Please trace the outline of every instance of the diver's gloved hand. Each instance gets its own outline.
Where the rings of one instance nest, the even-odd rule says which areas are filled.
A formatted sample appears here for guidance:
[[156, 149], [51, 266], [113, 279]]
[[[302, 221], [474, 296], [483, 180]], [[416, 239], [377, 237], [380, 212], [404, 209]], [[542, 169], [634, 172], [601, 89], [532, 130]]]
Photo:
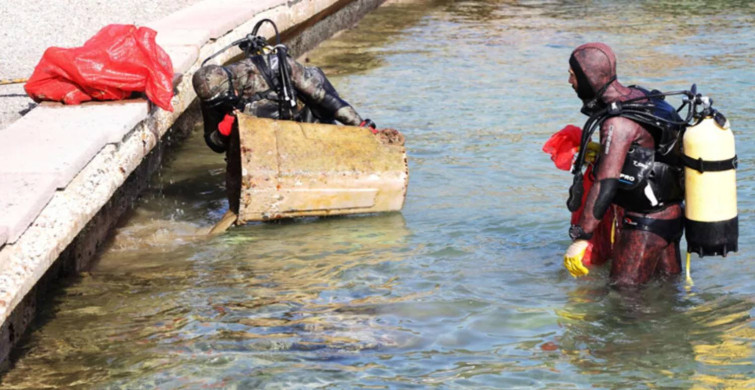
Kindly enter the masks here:
[[222, 136], [217, 130], [210, 133], [205, 134], [204, 138], [206, 143], [210, 149], [217, 153], [222, 153], [226, 151], [227, 147], [228, 137]]
[[585, 256], [592, 248], [590, 243], [586, 240], [582, 239], [578, 239], [571, 244], [564, 255], [564, 265], [571, 275], [576, 278], [587, 275], [590, 271], [583, 265], [582, 260]]

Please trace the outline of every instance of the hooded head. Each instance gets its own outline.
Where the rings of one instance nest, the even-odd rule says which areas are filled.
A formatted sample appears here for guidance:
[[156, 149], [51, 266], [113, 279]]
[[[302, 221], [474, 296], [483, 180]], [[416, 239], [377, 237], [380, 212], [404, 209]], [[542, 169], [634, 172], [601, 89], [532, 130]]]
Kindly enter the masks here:
[[212, 106], [217, 106], [224, 103], [233, 103], [229, 101], [236, 97], [236, 94], [232, 84], [232, 77], [230, 73], [226, 68], [216, 65], [207, 65], [197, 70], [193, 76], [192, 81], [193, 87], [199, 99], [205, 104]]
[[588, 115], [606, 106], [601, 97], [610, 84], [616, 80], [616, 57], [612, 50], [606, 45], [602, 43], [587, 43], [576, 48], [572, 53], [569, 59], [570, 67], [576, 79], [576, 90], [578, 97], [584, 102], [582, 112]]

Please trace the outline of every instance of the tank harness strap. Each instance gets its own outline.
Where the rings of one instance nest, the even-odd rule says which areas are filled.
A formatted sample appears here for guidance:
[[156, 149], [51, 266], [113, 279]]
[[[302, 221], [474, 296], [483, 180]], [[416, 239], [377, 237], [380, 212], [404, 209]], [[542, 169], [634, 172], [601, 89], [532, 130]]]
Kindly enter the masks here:
[[737, 169], [738, 165], [738, 158], [736, 155], [731, 159], [712, 161], [707, 161], [700, 159], [702, 158], [695, 159], [683, 154], [681, 158], [685, 166], [696, 170], [702, 173], [707, 171], [710, 172], [726, 171], [728, 170]]
[[246, 103], [244, 99], [240, 95], [235, 92], [235, 87], [233, 83], [233, 76], [230, 70], [225, 66], [222, 67], [228, 78], [229, 89], [228, 91], [231, 103], [234, 107], [236, 109], [243, 111]]
[[251, 60], [265, 80], [271, 90], [276, 90], [278, 86], [275, 79], [275, 76], [272, 71], [263, 58], [259, 55], [255, 55], [250, 57]]
[[[296, 106], [296, 101], [295, 92], [292, 86], [288, 69], [288, 65], [286, 59], [286, 48], [282, 45], [277, 45], [274, 59], [278, 60], [277, 70], [271, 68], [260, 54], [249, 57], [260, 72], [270, 88], [277, 94], [278, 112], [280, 119], [291, 119], [295, 116], [294, 109]], [[270, 54], [267, 59], [271, 59]]]
[[661, 237], [669, 243], [675, 242], [681, 238], [683, 231], [683, 217], [668, 220], [664, 219], [657, 219], [642, 217], [631, 215], [625, 215], [623, 219], [622, 229], [631, 230], [641, 230], [656, 234]]
[[278, 64], [280, 80], [280, 88], [283, 93], [283, 99], [290, 104], [289, 110], [290, 109], [296, 106], [296, 92], [293, 87], [290, 75], [291, 70], [287, 60], [287, 54], [288, 50], [286, 46], [278, 44], [280, 45], [276, 45], [276, 54], [278, 58]]

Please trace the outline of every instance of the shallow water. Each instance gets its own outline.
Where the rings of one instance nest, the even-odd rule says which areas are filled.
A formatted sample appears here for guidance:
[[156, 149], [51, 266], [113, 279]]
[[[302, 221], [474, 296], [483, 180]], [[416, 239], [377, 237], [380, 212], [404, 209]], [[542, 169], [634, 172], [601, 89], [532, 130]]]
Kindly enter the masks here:
[[[202, 234], [224, 213], [223, 158], [207, 150], [198, 131], [173, 155], [91, 271], [61, 285], [41, 308], [40, 319], [17, 354], [14, 367], [2, 378], [2, 388], [517, 388], [742, 388], [755, 386], [753, 247], [753, 127], [755, 7], [747, 1], [661, 1], [487, 1], [407, 2], [385, 5], [353, 28], [308, 54], [309, 62], [323, 67], [344, 98], [382, 127], [398, 127], [407, 137], [411, 179], [406, 205], [402, 213], [249, 225], [209, 239]], [[587, 278], [575, 280], [563, 269], [561, 257], [567, 245], [568, 213], [564, 206], [570, 175], [556, 169], [540, 148], [548, 136], [568, 123], [583, 124], [579, 103], [567, 82], [567, 58], [578, 44], [597, 40], [609, 43], [618, 54], [621, 81], [661, 89], [683, 89], [695, 82], [730, 119], [737, 138], [740, 227], [740, 252], [725, 258], [692, 258], [693, 287], [681, 280], [655, 281], [634, 294], [607, 289], [607, 268], [594, 269]]]

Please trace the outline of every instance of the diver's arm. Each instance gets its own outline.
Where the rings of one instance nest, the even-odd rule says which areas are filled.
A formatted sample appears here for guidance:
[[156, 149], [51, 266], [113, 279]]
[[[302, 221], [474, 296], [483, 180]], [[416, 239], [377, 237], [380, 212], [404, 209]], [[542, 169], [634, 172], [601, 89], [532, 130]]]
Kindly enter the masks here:
[[361, 117], [350, 104], [340, 98], [337, 92], [320, 68], [316, 67], [306, 67], [300, 64], [289, 57], [289, 64], [291, 67], [291, 79], [294, 87], [297, 91], [302, 101], [316, 112], [325, 114], [346, 125], [358, 126], [362, 121]]
[[[202, 114], [204, 131], [204, 136], [206, 144], [214, 151], [220, 153], [224, 152], [226, 148], [227, 138], [218, 132], [218, 126], [221, 122], [230, 108], [223, 104], [221, 94], [217, 92], [218, 86], [222, 86], [216, 76], [211, 75], [217, 70], [215, 65], [208, 65], [197, 70], [192, 78], [192, 85], [200, 103], [200, 109]], [[228, 88], [227, 78], [223, 76], [223, 81], [227, 86], [221, 89]]]
[[633, 142], [639, 138], [642, 128], [633, 121], [620, 117], [614, 117], [605, 121], [600, 130], [600, 138], [601, 148], [595, 172], [595, 180], [586, 198], [584, 210], [577, 224], [587, 235], [591, 235], [595, 230], [611, 204], [618, 188], [618, 179], [628, 152]]
[[203, 120], [204, 132], [204, 139], [209, 148], [217, 153], [221, 153], [226, 150], [227, 146], [228, 137], [221, 134], [218, 130], [218, 125], [226, 115], [218, 110], [219, 109], [206, 107], [200, 103]]

